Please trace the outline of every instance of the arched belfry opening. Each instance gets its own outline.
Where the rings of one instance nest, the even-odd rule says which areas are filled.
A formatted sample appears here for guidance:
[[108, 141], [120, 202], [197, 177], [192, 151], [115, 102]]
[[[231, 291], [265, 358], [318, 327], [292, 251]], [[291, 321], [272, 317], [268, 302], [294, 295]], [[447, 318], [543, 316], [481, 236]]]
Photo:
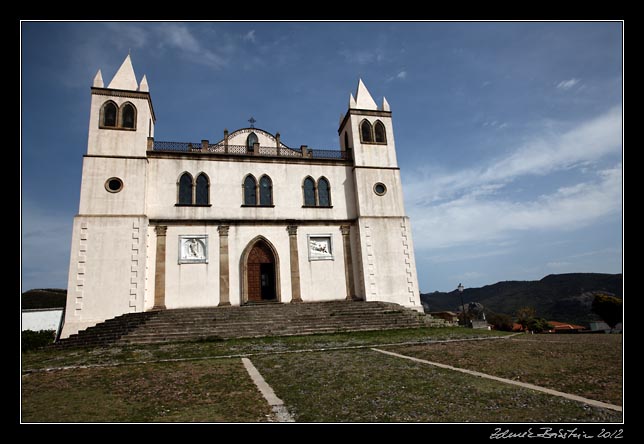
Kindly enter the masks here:
[[244, 304], [250, 302], [279, 302], [281, 299], [280, 295], [279, 274], [279, 258], [274, 247], [267, 239], [262, 236], [258, 236], [247, 245], [242, 254], [240, 266], [242, 279], [241, 303]]

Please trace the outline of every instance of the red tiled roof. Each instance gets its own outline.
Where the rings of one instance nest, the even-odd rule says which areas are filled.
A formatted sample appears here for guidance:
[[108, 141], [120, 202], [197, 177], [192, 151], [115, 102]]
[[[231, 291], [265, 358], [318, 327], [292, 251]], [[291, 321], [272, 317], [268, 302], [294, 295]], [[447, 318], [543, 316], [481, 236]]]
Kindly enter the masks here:
[[583, 326], [576, 325], [568, 323], [564, 323], [556, 321], [548, 321], [549, 324], [553, 326], [554, 330], [584, 330], [587, 329]]

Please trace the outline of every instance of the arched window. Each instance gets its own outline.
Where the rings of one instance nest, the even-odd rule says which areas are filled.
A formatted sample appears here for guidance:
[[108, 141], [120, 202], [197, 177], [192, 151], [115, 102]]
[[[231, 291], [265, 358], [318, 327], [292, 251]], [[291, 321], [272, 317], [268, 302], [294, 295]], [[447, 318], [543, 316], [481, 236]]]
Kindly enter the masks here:
[[366, 120], [365, 120], [361, 123], [360, 127], [362, 142], [364, 143], [373, 142], [372, 129], [372, 127], [370, 123]]
[[375, 140], [376, 143], [386, 143], [386, 132], [384, 124], [380, 121], [377, 121], [374, 126]]
[[304, 201], [304, 206], [315, 206], [315, 183], [313, 179], [308, 176], [304, 181], [303, 185]]
[[331, 205], [330, 192], [330, 188], [328, 180], [323, 177], [318, 180], [318, 187], [317, 185], [318, 193], [318, 205], [321, 207], [330, 207]]
[[349, 141], [348, 134], [345, 130], [344, 135], [344, 146], [345, 150], [350, 148], [349, 145]]
[[102, 117], [101, 126], [106, 127], [116, 127], [117, 117], [117, 107], [115, 103], [111, 102], [106, 102], [103, 106], [102, 113]]
[[254, 144], [259, 142], [257, 135], [253, 132], [251, 132], [247, 138], [247, 148], [252, 149], [254, 145]]
[[252, 175], [248, 175], [245, 179], [243, 184], [244, 192], [244, 205], [257, 205], [257, 184], [256, 180]]
[[272, 205], [273, 201], [272, 196], [272, 180], [267, 176], [265, 175], [260, 178], [260, 205], [264, 205], [268, 206]]
[[200, 205], [209, 205], [209, 180], [205, 173], [200, 173], [196, 180], [195, 200], [195, 204]]
[[125, 103], [127, 104], [122, 105], [120, 113], [120, 126], [124, 128], [129, 128], [133, 129], [136, 128], [136, 111], [134, 106], [129, 103]]
[[179, 180], [178, 203], [182, 205], [188, 205], [192, 204], [192, 178], [190, 174], [186, 172], [181, 176]]

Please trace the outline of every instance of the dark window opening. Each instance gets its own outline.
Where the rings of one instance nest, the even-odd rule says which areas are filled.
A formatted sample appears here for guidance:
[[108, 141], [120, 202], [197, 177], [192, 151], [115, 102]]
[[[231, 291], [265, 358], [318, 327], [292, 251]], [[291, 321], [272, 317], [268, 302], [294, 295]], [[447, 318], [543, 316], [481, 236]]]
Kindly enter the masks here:
[[189, 173], [184, 173], [181, 177], [179, 181], [179, 204], [188, 205], [192, 204], [192, 179]]
[[195, 204], [200, 205], [205, 205], [209, 204], [209, 183], [207, 177], [202, 173], [197, 177], [196, 184], [196, 197]]
[[107, 190], [108, 191], [114, 193], [121, 191], [122, 187], [123, 187], [123, 183], [121, 179], [114, 177], [109, 179], [108, 180], [105, 185]]
[[318, 181], [318, 198], [319, 206], [324, 207], [328, 207], [331, 205], [330, 196], [330, 189], [329, 182], [324, 178], [320, 178]]
[[259, 142], [258, 139], [257, 135], [253, 132], [251, 133], [250, 133], [247, 139], [247, 147], [251, 149], [253, 148], [254, 144]]
[[247, 176], [244, 182], [244, 205], [257, 205], [257, 201], [256, 182], [255, 178], [252, 176]]
[[109, 102], [104, 105], [103, 110], [103, 119], [102, 126], [109, 127], [116, 127], [117, 113], [117, 106], [113, 103]]
[[382, 122], [378, 121], [376, 123], [374, 127], [375, 137], [375, 142], [378, 143], [386, 143], [386, 132], [384, 124]]
[[260, 205], [265, 205], [267, 206], [272, 205], [272, 183], [271, 179], [267, 176], [263, 176], [260, 180]]
[[372, 132], [372, 128], [371, 124], [367, 121], [366, 120], [362, 122], [361, 127], [360, 126], [361, 132], [362, 142], [373, 142]]
[[135, 128], [135, 110], [133, 105], [129, 104], [125, 104], [122, 108], [121, 113], [121, 126], [124, 128]]
[[304, 191], [304, 205], [309, 206], [315, 206], [315, 184], [313, 178], [306, 178], [303, 185]]

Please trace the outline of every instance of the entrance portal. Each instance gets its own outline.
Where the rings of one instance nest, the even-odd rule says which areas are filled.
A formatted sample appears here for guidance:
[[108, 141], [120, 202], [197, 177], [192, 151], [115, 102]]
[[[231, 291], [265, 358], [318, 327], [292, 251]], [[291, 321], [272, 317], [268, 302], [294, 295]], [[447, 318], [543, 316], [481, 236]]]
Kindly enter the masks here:
[[277, 260], [272, 248], [264, 239], [258, 239], [253, 245], [247, 255], [246, 263], [244, 268], [245, 272], [245, 295], [244, 302], [278, 301], [277, 293], [276, 264]]

